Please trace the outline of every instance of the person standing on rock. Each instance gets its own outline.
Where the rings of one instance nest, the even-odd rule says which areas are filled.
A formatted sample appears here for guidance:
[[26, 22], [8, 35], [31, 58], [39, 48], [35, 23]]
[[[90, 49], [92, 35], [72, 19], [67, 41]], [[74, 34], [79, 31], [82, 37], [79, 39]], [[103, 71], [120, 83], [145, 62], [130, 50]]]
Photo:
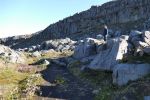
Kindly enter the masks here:
[[103, 33], [104, 41], [106, 41], [106, 36], [108, 33], [108, 28], [105, 24], [104, 27], [104, 32]]

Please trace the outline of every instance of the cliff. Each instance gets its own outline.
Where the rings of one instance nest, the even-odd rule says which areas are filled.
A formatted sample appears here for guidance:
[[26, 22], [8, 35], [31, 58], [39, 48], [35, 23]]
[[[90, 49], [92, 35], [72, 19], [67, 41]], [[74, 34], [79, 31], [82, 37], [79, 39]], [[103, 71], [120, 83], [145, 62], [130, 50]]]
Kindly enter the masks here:
[[74, 15], [59, 21], [55, 23], [48, 26], [48, 27], [38, 34], [35, 35], [30, 38], [26, 39], [20, 43], [17, 43], [12, 46], [13, 48], [24, 47], [24, 45], [28, 46], [32, 45], [39, 44], [44, 41], [47, 40], [54, 38], [72, 37], [72, 38], [85, 36], [86, 34], [93, 35], [98, 34], [96, 33], [101, 33], [102, 26], [103, 24], [107, 24], [109, 28], [113, 30], [114, 31], [119, 30], [123, 32], [123, 34], [128, 34], [128, 32], [132, 29], [143, 29], [143, 27], [142, 23], [150, 17], [150, 0], [115, 0], [104, 4], [100, 6], [93, 6], [89, 9], [86, 11], [82, 11], [84, 12], [74, 14]]

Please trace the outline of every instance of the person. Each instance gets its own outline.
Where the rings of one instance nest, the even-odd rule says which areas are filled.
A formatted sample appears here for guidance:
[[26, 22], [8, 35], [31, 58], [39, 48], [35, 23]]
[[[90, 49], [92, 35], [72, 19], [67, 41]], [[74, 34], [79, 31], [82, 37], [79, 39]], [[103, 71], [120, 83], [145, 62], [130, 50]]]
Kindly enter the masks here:
[[104, 32], [103, 33], [104, 41], [106, 41], [106, 36], [108, 33], [108, 28], [105, 24], [104, 27]]

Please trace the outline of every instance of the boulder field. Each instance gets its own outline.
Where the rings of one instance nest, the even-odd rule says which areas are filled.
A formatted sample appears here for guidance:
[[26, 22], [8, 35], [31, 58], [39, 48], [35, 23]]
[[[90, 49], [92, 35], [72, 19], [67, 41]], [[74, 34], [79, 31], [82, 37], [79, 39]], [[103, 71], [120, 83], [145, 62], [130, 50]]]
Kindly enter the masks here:
[[[119, 86], [126, 85], [129, 81], [133, 81], [143, 77], [144, 76], [150, 74], [150, 66], [149, 62], [142, 62], [138, 61], [134, 62], [131, 63], [127, 62], [130, 56], [133, 56], [137, 58], [140, 57], [148, 57], [150, 54], [150, 47], [149, 43], [150, 37], [150, 31], [142, 31], [144, 32], [136, 31], [131, 31], [128, 37], [126, 34], [119, 37], [111, 38], [106, 41], [103, 41], [103, 39], [98, 39], [88, 38], [78, 42], [78, 45], [76, 45], [73, 57], [81, 61], [86, 58], [86, 59], [88, 62], [88, 64], [81, 68], [88, 68], [94, 70], [106, 71], [110, 71], [114, 74], [112, 74], [113, 79], [113, 83], [119, 85]], [[123, 61], [126, 60], [126, 62]]]

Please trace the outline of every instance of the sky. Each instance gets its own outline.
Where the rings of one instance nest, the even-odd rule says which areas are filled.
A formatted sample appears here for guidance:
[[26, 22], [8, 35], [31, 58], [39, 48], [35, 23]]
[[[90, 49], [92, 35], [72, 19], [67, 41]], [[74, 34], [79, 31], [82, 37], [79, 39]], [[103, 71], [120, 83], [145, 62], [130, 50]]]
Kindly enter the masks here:
[[61, 1], [55, 0], [0, 0], [0, 38], [9, 36], [25, 34], [30, 34], [44, 29], [51, 24], [63, 19], [64, 18], [83, 11], [88, 9], [93, 5], [100, 5], [106, 2], [111, 1], [109, 0], [59, 0]]

